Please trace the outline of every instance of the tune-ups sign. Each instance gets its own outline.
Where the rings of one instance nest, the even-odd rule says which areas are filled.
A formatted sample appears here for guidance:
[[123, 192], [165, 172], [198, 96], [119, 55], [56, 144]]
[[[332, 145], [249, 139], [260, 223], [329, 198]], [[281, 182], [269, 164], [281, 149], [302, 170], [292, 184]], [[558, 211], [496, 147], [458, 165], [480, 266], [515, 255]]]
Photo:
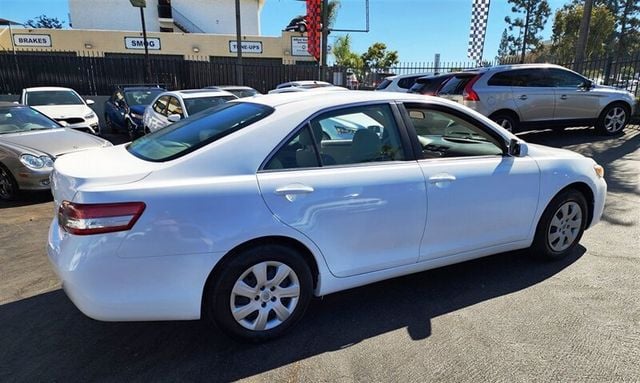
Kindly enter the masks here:
[[[125, 37], [125, 49], [144, 49], [144, 39], [141, 37]], [[161, 46], [160, 39], [158, 38], [147, 38], [147, 46], [149, 50], [160, 50]]]
[[[262, 54], [263, 50], [262, 42], [258, 41], [242, 41], [242, 53], [251, 53]], [[230, 53], [237, 53], [237, 43], [234, 39], [229, 42], [229, 49]]]

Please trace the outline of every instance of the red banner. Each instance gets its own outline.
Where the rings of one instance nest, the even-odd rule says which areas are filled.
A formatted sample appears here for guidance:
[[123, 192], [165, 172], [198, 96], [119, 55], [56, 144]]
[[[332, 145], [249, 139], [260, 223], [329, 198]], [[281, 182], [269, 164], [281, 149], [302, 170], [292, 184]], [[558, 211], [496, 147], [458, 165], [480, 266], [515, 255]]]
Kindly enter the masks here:
[[308, 51], [316, 60], [320, 61], [320, 54], [321, 50], [320, 46], [321, 38], [321, 8], [322, 0], [306, 0], [307, 12], [305, 20], [306, 20], [308, 37], [307, 46]]

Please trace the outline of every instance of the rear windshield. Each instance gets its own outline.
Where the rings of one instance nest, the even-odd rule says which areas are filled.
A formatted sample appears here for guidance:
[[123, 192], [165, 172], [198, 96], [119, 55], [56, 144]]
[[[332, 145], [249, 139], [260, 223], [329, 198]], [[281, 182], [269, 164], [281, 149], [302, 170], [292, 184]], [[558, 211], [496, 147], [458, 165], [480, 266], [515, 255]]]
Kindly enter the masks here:
[[453, 77], [446, 82], [438, 93], [442, 95], [458, 95], [462, 94], [465, 86], [475, 75], [459, 75]]
[[385, 79], [374, 89], [378, 90], [382, 90], [386, 88], [391, 84], [392, 80], [386, 79]]
[[175, 123], [153, 133], [144, 136], [132, 142], [127, 149], [133, 155], [144, 160], [156, 162], [161, 162], [175, 159], [206, 145], [256, 122], [272, 113], [273, 109], [267, 106], [250, 103], [226, 103], [214, 107], [204, 112]]

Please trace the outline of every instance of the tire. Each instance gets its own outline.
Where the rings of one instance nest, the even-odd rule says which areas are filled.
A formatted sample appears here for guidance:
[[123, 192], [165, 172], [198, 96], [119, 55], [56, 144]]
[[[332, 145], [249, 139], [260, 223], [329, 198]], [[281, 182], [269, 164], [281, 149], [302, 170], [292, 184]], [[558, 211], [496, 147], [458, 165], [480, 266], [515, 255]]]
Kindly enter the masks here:
[[512, 133], [518, 132], [518, 123], [516, 119], [512, 116], [508, 114], [498, 114], [490, 118], [505, 129]]
[[18, 194], [19, 190], [18, 184], [13, 176], [9, 170], [5, 166], [0, 163], [0, 200], [9, 201], [14, 200]]
[[306, 32], [307, 29], [306, 26], [307, 25], [301, 24], [299, 25], [298, 26], [298, 32], [302, 33]]
[[610, 136], [621, 134], [628, 122], [630, 117], [630, 113], [629, 108], [622, 104], [618, 103], [614, 103], [606, 107], [600, 115], [595, 125], [597, 132], [603, 135]]
[[573, 251], [578, 244], [585, 230], [588, 217], [587, 203], [585, 197], [579, 192], [573, 189], [568, 189], [555, 196], [545, 210], [538, 224], [533, 244], [531, 248], [534, 255], [549, 259], [559, 259], [573, 252]]
[[303, 315], [311, 299], [313, 287], [312, 277], [309, 267], [301, 255], [292, 248], [276, 244], [267, 244], [245, 250], [237, 254], [222, 266], [221, 270], [208, 285], [204, 300], [206, 316], [230, 336], [242, 341], [255, 342], [263, 342], [284, 335]]

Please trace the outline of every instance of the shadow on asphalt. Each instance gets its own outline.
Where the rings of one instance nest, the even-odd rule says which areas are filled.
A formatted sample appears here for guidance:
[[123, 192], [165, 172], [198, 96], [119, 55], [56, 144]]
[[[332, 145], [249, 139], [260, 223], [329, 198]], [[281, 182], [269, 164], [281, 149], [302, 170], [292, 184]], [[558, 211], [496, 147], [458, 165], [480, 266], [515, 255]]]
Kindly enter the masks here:
[[49, 202], [53, 200], [52, 195], [50, 191], [22, 191], [16, 198], [15, 200], [9, 201], [0, 201], [0, 210], [6, 208], [10, 208], [26, 206]]
[[287, 336], [265, 344], [258, 345], [237, 343], [203, 321], [106, 323], [92, 320], [80, 313], [60, 290], [0, 306], [0, 339], [1, 381], [42, 381], [149, 380], [230, 381], [252, 376], [320, 354], [345, 348], [381, 334], [405, 328], [409, 337], [414, 340], [426, 339], [432, 334], [431, 319], [497, 297], [525, 289], [557, 274], [580, 258], [586, 250], [579, 246], [573, 255], [555, 262], [537, 260], [524, 251], [511, 252], [382, 282], [314, 300], [304, 318]]

